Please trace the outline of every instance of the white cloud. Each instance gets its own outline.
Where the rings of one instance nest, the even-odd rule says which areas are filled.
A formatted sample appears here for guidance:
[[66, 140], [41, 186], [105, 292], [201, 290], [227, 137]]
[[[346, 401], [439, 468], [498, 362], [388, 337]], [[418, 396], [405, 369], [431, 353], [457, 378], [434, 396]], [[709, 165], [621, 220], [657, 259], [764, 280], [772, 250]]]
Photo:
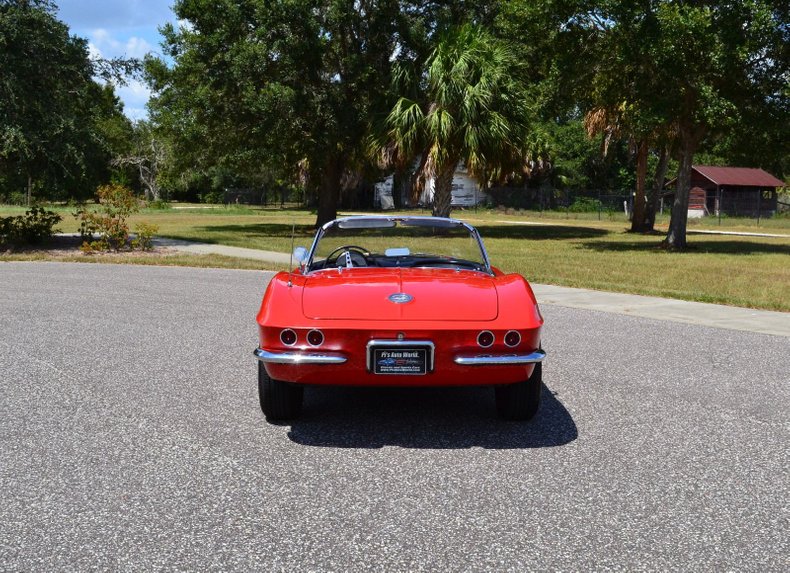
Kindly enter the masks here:
[[148, 111], [144, 108], [138, 108], [124, 107], [124, 113], [127, 117], [133, 121], [146, 120], [148, 119]]
[[147, 42], [144, 38], [132, 37], [126, 41], [126, 52], [129, 57], [139, 58], [143, 57], [154, 49], [152, 45]]
[[103, 57], [101, 50], [97, 46], [91, 42], [88, 42], [88, 47], [89, 57], [93, 60]]
[[[134, 36], [122, 41], [113, 36], [109, 31], [100, 28], [91, 31], [88, 46], [89, 53], [92, 58], [111, 58], [116, 57], [141, 58], [151, 51], [152, 47], [145, 39]], [[146, 119], [148, 115], [145, 107], [152, 94], [147, 85], [137, 80], [132, 80], [127, 85], [115, 86], [115, 92], [124, 104], [124, 114], [132, 120]]]
[[[73, 34], [87, 39], [90, 57], [116, 58], [114, 57], [141, 58], [150, 52], [158, 53], [161, 36], [156, 28], [168, 22], [178, 24], [171, 7], [173, 0], [57, 0], [59, 18], [68, 24]], [[147, 117], [145, 106], [150, 96], [150, 92], [145, 85], [139, 82], [132, 82], [127, 86], [116, 86], [116, 92], [124, 103], [125, 114], [132, 119], [139, 119]]]
[[94, 49], [100, 54], [105, 57], [122, 57], [141, 58], [155, 49], [146, 39], [135, 36], [128, 37], [125, 41], [118, 39], [106, 29], [98, 28], [91, 31], [89, 35], [89, 49]]
[[147, 112], [145, 107], [151, 95], [150, 89], [143, 83], [139, 81], [132, 81], [124, 86], [116, 86], [115, 91], [124, 103], [124, 112], [130, 119], [140, 119], [147, 118]]

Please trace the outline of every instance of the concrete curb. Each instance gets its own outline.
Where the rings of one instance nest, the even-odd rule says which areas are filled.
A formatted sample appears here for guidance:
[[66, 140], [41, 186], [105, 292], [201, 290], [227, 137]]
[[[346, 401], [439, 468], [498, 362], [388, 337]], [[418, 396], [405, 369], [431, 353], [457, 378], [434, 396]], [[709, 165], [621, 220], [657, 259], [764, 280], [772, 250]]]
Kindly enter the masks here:
[[289, 254], [278, 252], [205, 243], [199, 243], [167, 238], [156, 238], [152, 241], [155, 246], [159, 246], [173, 248], [182, 252], [194, 254], [216, 254], [225, 256], [258, 260], [271, 263], [288, 265], [292, 260]]
[[533, 289], [540, 304], [544, 304], [599, 311], [669, 321], [742, 331], [781, 336], [790, 337], [790, 313], [786, 313], [654, 297], [547, 285], [533, 284]]

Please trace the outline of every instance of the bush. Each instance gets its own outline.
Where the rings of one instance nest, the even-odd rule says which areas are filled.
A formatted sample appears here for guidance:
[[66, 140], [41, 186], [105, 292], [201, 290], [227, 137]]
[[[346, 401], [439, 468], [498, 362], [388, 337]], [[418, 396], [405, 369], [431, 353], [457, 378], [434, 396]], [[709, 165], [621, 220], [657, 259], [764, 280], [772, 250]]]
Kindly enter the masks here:
[[[95, 250], [119, 250], [127, 246], [129, 239], [129, 228], [126, 218], [138, 210], [138, 203], [131, 190], [121, 185], [115, 184], [100, 186], [97, 192], [100, 203], [99, 211], [93, 211], [83, 207], [74, 214], [80, 221], [80, 234], [84, 241], [82, 247], [83, 252], [89, 252]], [[98, 234], [100, 239], [93, 241], [93, 234]]]
[[[120, 250], [127, 247], [147, 251], [153, 248], [153, 235], [159, 230], [156, 226], [145, 223], [140, 223], [135, 227], [136, 238], [130, 242], [129, 227], [126, 218], [139, 210], [138, 203], [131, 190], [121, 185], [111, 184], [99, 188], [97, 192], [100, 202], [99, 211], [93, 211], [83, 207], [74, 214], [80, 221], [80, 234], [84, 240], [80, 250], [88, 254], [95, 251]], [[169, 208], [169, 204], [163, 201], [153, 203], [161, 203], [168, 206], [155, 208]], [[93, 235], [98, 233], [98, 239], [94, 240]]]
[[597, 212], [602, 209], [602, 202], [596, 199], [585, 197], [576, 197], [568, 210], [575, 213], [580, 213]]
[[224, 191], [210, 191], [200, 194], [199, 193], [200, 202], [204, 203], [215, 204], [223, 204], [225, 201], [225, 195]]
[[171, 204], [167, 201], [159, 199], [160, 200], [151, 201], [147, 203], [146, 207], [150, 209], [159, 210], [167, 210], [172, 208]]
[[0, 245], [6, 245], [19, 246], [29, 244], [37, 244], [52, 237], [55, 232], [54, 226], [61, 221], [62, 217], [58, 214], [39, 207], [33, 207], [23, 215], [0, 218]]
[[18, 206], [22, 206], [27, 204], [27, 194], [20, 192], [10, 192], [8, 195], [3, 197], [2, 203], [12, 205]]
[[150, 251], [153, 247], [153, 236], [158, 230], [157, 226], [145, 223], [141, 223], [135, 226], [136, 238], [132, 241], [131, 245], [133, 249], [138, 249], [144, 251]]

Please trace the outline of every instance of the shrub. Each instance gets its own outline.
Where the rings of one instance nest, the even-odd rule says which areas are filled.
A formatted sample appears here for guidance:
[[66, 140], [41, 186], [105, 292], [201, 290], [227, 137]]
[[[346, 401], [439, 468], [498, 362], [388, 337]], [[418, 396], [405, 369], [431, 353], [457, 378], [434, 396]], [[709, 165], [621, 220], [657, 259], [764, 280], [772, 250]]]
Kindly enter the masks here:
[[62, 220], [62, 216], [52, 211], [46, 210], [40, 207], [34, 207], [26, 212], [23, 220], [24, 236], [27, 243], [39, 243], [52, 237], [55, 231], [54, 226]]
[[[129, 239], [129, 228], [126, 218], [138, 210], [138, 204], [131, 190], [121, 185], [115, 184], [100, 186], [97, 192], [100, 203], [99, 211], [93, 211], [83, 207], [74, 214], [80, 221], [80, 234], [84, 241], [81, 249], [86, 252], [94, 250], [119, 250], [127, 246]], [[99, 240], [93, 240], [93, 234], [99, 234]]]
[[585, 197], [576, 197], [568, 210], [571, 212], [577, 213], [598, 212], [602, 207], [602, 203], [597, 199]]
[[10, 192], [7, 196], [3, 197], [2, 203], [11, 205], [20, 206], [27, 204], [27, 197], [25, 193], [19, 192]]
[[159, 200], [152, 201], [147, 203], [146, 207], [150, 209], [159, 210], [167, 210], [172, 208], [171, 204], [167, 201], [159, 199]]
[[139, 249], [143, 251], [150, 251], [153, 247], [153, 236], [158, 230], [157, 226], [145, 223], [141, 223], [135, 226], [136, 238], [132, 240], [131, 245], [133, 249]]
[[218, 204], [223, 204], [225, 201], [225, 195], [224, 191], [208, 191], [210, 192], [203, 193], [199, 195], [201, 203]]
[[61, 221], [62, 217], [58, 214], [39, 207], [33, 207], [23, 215], [0, 218], [0, 245], [7, 245], [18, 246], [28, 244], [37, 244], [52, 237], [55, 231], [54, 226]]

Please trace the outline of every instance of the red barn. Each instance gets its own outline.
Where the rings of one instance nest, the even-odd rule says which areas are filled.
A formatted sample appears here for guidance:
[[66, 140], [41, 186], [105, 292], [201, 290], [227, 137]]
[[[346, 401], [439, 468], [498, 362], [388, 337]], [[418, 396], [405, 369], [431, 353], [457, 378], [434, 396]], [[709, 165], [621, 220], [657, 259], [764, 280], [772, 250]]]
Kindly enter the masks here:
[[[723, 213], [733, 216], [745, 216], [749, 217], [770, 216], [777, 211], [778, 189], [785, 187], [785, 183], [761, 169], [751, 168], [707, 166], [692, 166], [691, 184], [695, 199], [693, 207], [690, 200], [689, 213], [698, 215]], [[674, 198], [674, 189], [664, 194], [664, 199]], [[674, 187], [676, 179], [667, 183], [667, 187]]]

